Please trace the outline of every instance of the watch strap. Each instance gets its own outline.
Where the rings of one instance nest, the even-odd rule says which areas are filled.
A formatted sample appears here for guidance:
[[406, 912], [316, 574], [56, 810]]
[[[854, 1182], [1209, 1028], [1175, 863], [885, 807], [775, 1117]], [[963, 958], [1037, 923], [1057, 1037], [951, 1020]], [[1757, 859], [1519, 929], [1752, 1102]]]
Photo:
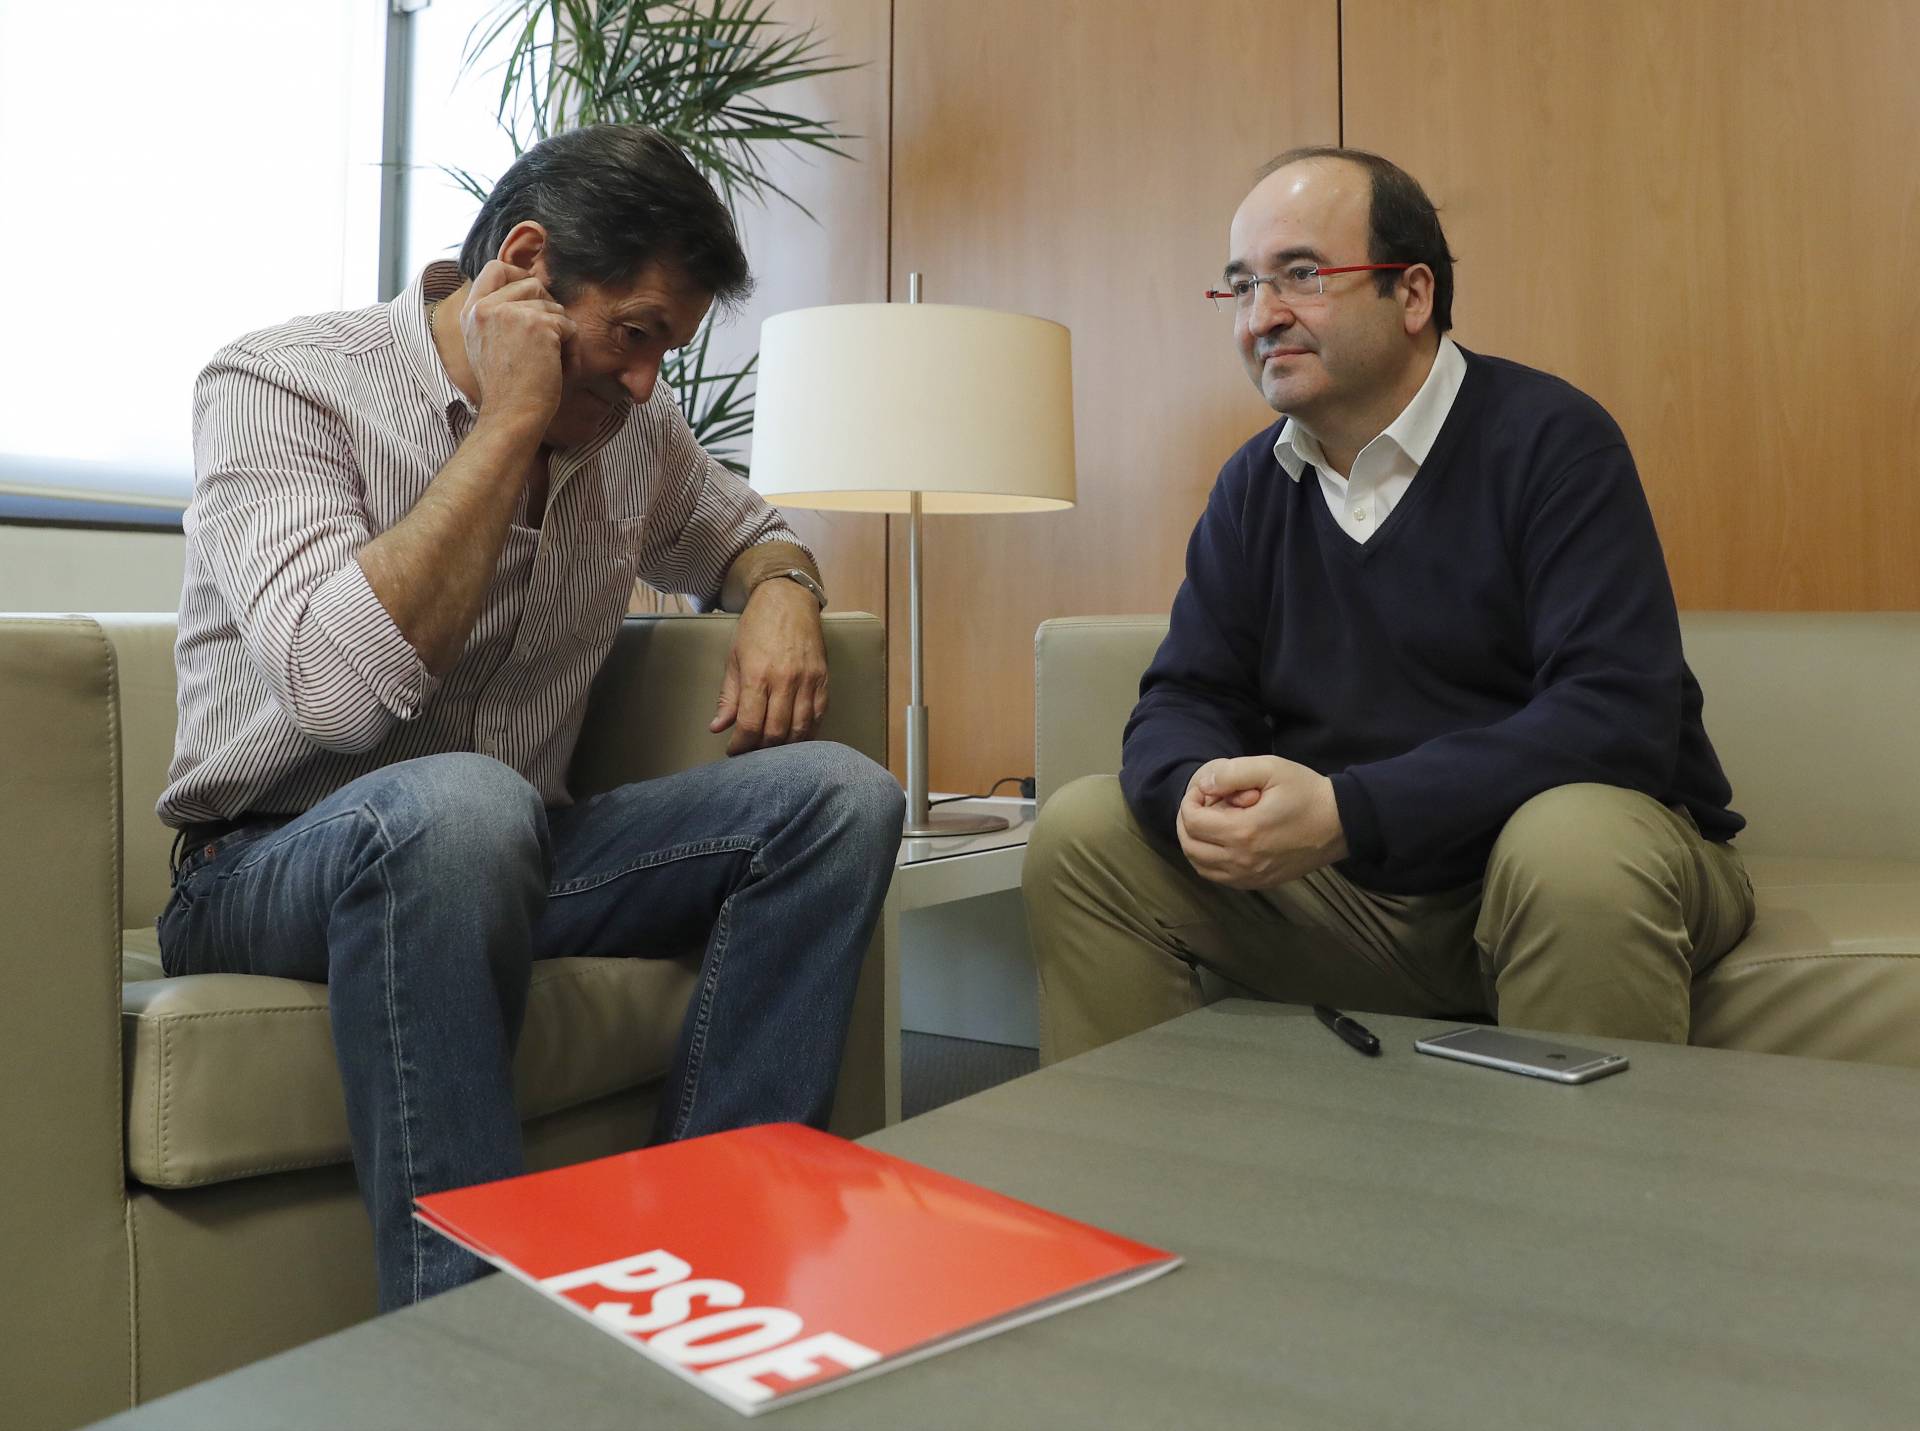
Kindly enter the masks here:
[[821, 610], [825, 610], [829, 601], [824, 587], [814, 576], [803, 568], [794, 567], [770, 571], [761, 576], [754, 584], [753, 591], [768, 580], [785, 579], [793, 581], [809, 592], [816, 600]]

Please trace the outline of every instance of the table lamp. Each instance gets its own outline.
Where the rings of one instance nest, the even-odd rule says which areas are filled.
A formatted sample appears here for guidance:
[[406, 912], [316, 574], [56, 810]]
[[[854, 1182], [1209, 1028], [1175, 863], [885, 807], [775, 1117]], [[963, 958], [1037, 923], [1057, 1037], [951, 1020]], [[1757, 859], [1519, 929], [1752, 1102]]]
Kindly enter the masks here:
[[1068, 329], [1037, 318], [975, 308], [920, 303], [919, 274], [913, 274], [907, 303], [839, 305], [792, 311], [766, 320], [761, 333], [752, 460], [753, 487], [778, 504], [823, 509], [908, 514], [911, 691], [905, 728], [907, 779], [906, 837], [978, 834], [1007, 827], [1004, 818], [931, 814], [928, 799], [928, 712], [925, 704], [922, 602], [921, 514], [1033, 512], [1069, 508], [1076, 498], [1070, 348]]

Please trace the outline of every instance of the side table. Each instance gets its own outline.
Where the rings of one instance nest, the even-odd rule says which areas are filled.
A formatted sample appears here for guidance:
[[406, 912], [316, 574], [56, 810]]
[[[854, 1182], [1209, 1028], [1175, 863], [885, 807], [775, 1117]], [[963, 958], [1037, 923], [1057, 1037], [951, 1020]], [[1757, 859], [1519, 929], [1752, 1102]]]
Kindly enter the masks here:
[[[1038, 1047], [1033, 967], [1020, 891], [1021, 870], [1034, 817], [1034, 802], [1015, 798], [981, 798], [941, 808], [1001, 815], [1011, 821], [1010, 829], [974, 836], [903, 840], [882, 920], [889, 965], [897, 980], [897, 1026], [903, 1030], [1030, 1048]], [[898, 1118], [898, 1039], [889, 1052], [889, 1122]]]

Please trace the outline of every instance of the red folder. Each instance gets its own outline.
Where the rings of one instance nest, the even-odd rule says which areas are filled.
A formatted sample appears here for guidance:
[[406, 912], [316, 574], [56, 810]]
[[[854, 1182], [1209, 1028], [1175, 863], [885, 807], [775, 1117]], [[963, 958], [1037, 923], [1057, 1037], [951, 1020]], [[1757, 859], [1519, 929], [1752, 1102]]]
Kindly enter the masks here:
[[728, 1132], [417, 1199], [421, 1220], [740, 1412], [750, 1415], [1135, 1285], [1178, 1266], [1179, 1257], [794, 1123]]

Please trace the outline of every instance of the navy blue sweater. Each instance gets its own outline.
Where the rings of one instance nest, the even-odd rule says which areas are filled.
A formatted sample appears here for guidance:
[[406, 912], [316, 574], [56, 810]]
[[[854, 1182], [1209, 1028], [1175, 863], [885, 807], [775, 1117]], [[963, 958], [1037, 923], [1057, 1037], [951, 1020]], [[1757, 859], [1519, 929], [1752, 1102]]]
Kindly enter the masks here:
[[1124, 739], [1122, 787], [1142, 826], [1171, 842], [1184, 789], [1198, 765], [1221, 756], [1274, 753], [1330, 776], [1351, 855], [1339, 868], [1360, 884], [1393, 893], [1433, 892], [1479, 880], [1499, 828], [1530, 797], [1561, 784], [1595, 782], [1639, 790], [1689, 811], [1707, 838], [1726, 841], [1744, 826], [1702, 722], [1702, 691], [1683, 661], [1676, 608], [1656, 530], [1623, 434], [1599, 405], [1560, 379], [1516, 364], [1470, 354], [1463, 385], [1426, 461], [1386, 522], [1362, 545], [1337, 528], [1311, 469], [1292, 482], [1273, 454], [1279, 423], [1248, 442], [1223, 468], [1191, 540], [1168, 635], [1147, 672]]

